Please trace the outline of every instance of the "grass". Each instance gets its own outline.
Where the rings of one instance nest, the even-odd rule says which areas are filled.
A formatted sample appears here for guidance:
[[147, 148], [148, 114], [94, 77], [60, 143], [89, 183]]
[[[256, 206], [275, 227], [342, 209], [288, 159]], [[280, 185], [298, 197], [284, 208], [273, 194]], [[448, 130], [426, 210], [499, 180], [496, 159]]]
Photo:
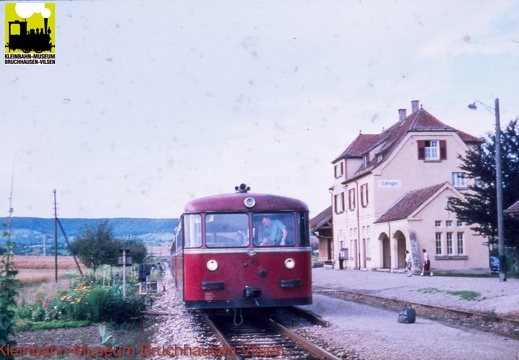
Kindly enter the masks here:
[[31, 322], [24, 319], [22, 320], [18, 320], [16, 326], [17, 331], [42, 330], [49, 330], [69, 328], [73, 328], [84, 327], [92, 325], [92, 322], [88, 321], [61, 321], [39, 322]]
[[461, 299], [469, 301], [481, 300], [482, 299], [477, 299], [482, 295], [478, 292], [474, 291], [443, 291], [436, 288], [424, 288], [416, 290], [418, 291], [418, 292], [426, 294], [439, 293], [445, 293], [450, 295], [459, 296], [460, 296]]
[[448, 291], [445, 293], [452, 295], [459, 296], [463, 299], [469, 301], [477, 300], [478, 296], [479, 298], [481, 294], [479, 292], [471, 291]]

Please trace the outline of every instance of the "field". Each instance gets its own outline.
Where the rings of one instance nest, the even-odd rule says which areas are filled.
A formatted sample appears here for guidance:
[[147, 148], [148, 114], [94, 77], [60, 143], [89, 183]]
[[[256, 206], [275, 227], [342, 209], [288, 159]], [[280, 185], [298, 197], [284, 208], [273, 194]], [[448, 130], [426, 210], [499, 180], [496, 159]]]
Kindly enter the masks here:
[[[16, 278], [23, 283], [32, 284], [40, 283], [56, 279], [55, 278], [55, 260], [54, 256], [24, 256], [14, 255], [13, 260], [16, 268], [19, 272]], [[58, 256], [58, 278], [61, 279], [67, 274], [79, 274], [76, 264], [72, 256]], [[85, 267], [81, 264], [80, 265], [83, 271], [85, 271]]]

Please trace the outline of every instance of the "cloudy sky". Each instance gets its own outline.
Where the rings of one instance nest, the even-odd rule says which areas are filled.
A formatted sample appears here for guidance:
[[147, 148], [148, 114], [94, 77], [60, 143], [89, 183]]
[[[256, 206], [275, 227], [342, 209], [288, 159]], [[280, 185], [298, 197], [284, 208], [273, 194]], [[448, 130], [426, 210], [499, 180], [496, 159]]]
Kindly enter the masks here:
[[[328, 189], [333, 181], [332, 162], [359, 133], [378, 133], [398, 121], [398, 109], [407, 107], [409, 115], [412, 100], [420, 100], [420, 104], [441, 121], [478, 137], [494, 129], [494, 115], [482, 108], [472, 112], [466, 105], [477, 99], [493, 107], [496, 96], [500, 99], [502, 125], [519, 116], [519, 4], [514, 0], [425, 1], [281, 0], [123, 1], [106, 0], [102, 1], [56, 1], [56, 65], [40, 66], [0, 65], [0, 217], [8, 215], [12, 179], [14, 216], [53, 217], [53, 192], [55, 188], [60, 218], [178, 217], [185, 203], [197, 197], [233, 191], [235, 186], [245, 181], [254, 191], [296, 197], [308, 203], [312, 217], [331, 204]], [[1, 18], [5, 21], [4, 4], [0, 4]]]

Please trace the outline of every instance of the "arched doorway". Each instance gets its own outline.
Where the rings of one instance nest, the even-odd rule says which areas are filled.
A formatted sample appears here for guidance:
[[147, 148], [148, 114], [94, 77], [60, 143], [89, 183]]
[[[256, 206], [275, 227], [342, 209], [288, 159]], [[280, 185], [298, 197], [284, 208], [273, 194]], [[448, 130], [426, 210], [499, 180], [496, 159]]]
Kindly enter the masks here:
[[382, 268], [385, 269], [390, 269], [391, 267], [391, 257], [390, 244], [390, 240], [387, 234], [386, 233], [382, 233], [379, 237], [380, 242], [381, 240], [382, 254]]
[[405, 268], [405, 260], [406, 242], [406, 238], [404, 234], [400, 231], [396, 231], [394, 235], [395, 241], [396, 239], [397, 249], [397, 268], [401, 268], [401, 269]]

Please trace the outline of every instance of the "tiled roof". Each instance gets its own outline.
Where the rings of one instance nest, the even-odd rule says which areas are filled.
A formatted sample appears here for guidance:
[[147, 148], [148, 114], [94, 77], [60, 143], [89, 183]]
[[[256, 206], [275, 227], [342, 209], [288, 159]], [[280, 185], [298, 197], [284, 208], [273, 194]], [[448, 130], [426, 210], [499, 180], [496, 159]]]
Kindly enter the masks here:
[[516, 202], [511, 206], [505, 210], [504, 211], [505, 213], [514, 214], [519, 214], [519, 200]]
[[310, 230], [311, 232], [316, 231], [327, 222], [332, 220], [332, 207], [330, 206], [317, 215], [310, 220]]
[[378, 219], [374, 222], [377, 223], [386, 222], [405, 219], [409, 216], [423, 204], [427, 200], [443, 187], [447, 182], [420, 189], [407, 192], [403, 197], [402, 197]]
[[369, 149], [378, 143], [383, 136], [383, 134], [359, 134], [358, 136], [348, 147], [336, 160], [343, 158], [354, 157], [360, 157]]
[[367, 166], [362, 166], [351, 178], [357, 177], [373, 169], [384, 162], [405, 137], [409, 132], [456, 132], [465, 143], [481, 143], [482, 139], [475, 137], [444, 124], [432, 115], [422, 108], [416, 111], [402, 120], [398, 122], [380, 134], [360, 134], [339, 157], [334, 160], [333, 163], [343, 158], [356, 157], [360, 157], [375, 147], [380, 145], [380, 150], [377, 156], [372, 158]]

